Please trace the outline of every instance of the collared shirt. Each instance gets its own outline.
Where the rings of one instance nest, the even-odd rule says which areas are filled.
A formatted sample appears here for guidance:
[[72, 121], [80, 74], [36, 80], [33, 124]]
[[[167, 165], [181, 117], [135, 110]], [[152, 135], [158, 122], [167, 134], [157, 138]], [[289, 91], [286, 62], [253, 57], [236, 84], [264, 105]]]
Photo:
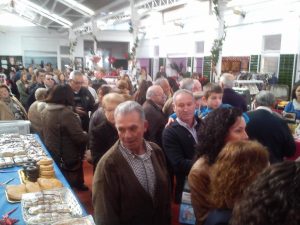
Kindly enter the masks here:
[[273, 111], [268, 107], [264, 106], [260, 106], [255, 109], [257, 110], [261, 109], [271, 112], [269, 113], [273, 113]]
[[145, 147], [146, 151], [145, 154], [141, 155], [137, 155], [133, 153], [128, 149], [126, 148], [120, 143], [119, 148], [123, 156], [126, 160], [132, 169], [139, 182], [147, 193], [149, 193], [152, 198], [154, 198], [155, 189], [156, 181], [156, 177], [155, 173], [151, 159], [151, 154], [153, 150], [149, 143], [145, 141]]
[[194, 123], [192, 127], [191, 127], [186, 123], [181, 120], [177, 117], [176, 119], [179, 124], [187, 129], [192, 135], [196, 143], [198, 143], [197, 132], [195, 128], [197, 124], [197, 122], [198, 121], [194, 120]]

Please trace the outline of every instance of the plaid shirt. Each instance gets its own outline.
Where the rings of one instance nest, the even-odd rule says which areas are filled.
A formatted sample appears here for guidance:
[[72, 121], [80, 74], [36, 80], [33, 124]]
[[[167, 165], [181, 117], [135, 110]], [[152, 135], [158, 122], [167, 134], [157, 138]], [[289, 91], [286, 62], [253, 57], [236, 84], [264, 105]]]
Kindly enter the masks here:
[[121, 144], [119, 145], [119, 149], [126, 160], [132, 169], [135, 175], [142, 186], [147, 193], [149, 193], [153, 200], [155, 191], [156, 179], [155, 173], [151, 159], [151, 154], [153, 150], [148, 142], [144, 141], [146, 149], [146, 153], [142, 155], [137, 155], [133, 153], [128, 149], [127, 149]]

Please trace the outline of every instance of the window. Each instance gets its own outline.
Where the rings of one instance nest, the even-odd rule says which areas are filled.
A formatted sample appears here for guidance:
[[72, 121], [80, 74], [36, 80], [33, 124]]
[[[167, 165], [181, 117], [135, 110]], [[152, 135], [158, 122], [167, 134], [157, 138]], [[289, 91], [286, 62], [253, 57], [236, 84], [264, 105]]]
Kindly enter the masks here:
[[264, 56], [262, 57], [261, 72], [264, 73], [273, 74], [274, 72], [277, 76], [278, 75], [278, 71], [279, 57], [275, 56]]
[[204, 42], [202, 41], [196, 41], [195, 44], [195, 52], [198, 53], [204, 53]]
[[280, 51], [281, 47], [281, 34], [276, 34], [278, 35], [269, 35], [263, 36], [263, 50], [266, 51]]

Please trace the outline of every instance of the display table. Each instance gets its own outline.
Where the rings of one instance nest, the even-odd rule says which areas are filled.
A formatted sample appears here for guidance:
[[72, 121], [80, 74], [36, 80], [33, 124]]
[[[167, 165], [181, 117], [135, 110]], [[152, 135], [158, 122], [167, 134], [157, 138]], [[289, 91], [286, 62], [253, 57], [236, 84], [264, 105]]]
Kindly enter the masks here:
[[[20, 203], [9, 203], [6, 198], [5, 192], [5, 188], [2, 186], [0, 186], [0, 216], [1, 216], [6, 213], [17, 207], [18, 207], [16, 211], [9, 216], [12, 218], [20, 220], [17, 224], [25, 224], [24, 220], [23, 219], [21, 205]], [[8, 183], [11, 184], [19, 184], [21, 183], [18, 172], [21, 168], [21, 167], [16, 166], [16, 167], [0, 169], [0, 183], [4, 182], [12, 178], [14, 178], [14, 180]], [[79, 204], [80, 202], [70, 187], [69, 183], [67, 181], [63, 175], [60, 170], [54, 162], [53, 164], [55, 173], [57, 178], [58, 179], [62, 182], [63, 186], [69, 188], [73, 193], [77, 199]], [[51, 157], [46, 148], [38, 136], [39, 135], [34, 135], [36, 139], [41, 145], [43, 149], [49, 157]], [[81, 216], [86, 216], [87, 214], [85, 210], [82, 206], [81, 204], [80, 204], [82, 209], [83, 215]]]

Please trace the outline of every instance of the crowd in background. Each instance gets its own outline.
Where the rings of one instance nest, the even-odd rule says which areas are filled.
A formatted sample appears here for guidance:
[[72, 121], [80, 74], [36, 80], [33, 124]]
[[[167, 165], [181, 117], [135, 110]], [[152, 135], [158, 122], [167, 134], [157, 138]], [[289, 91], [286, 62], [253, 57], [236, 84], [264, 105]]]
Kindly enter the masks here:
[[[250, 112], [244, 98], [232, 89], [235, 77], [231, 74], [223, 74], [219, 83], [211, 83], [196, 74], [189, 78], [176, 79], [168, 76], [162, 67], [154, 79], [143, 67], [137, 78], [137, 84], [133, 84], [130, 75], [116, 75], [114, 84], [109, 83], [106, 78], [107, 72], [102, 68], [97, 68], [93, 71], [87, 72], [67, 70], [62, 72], [48, 65], [42, 69], [27, 68], [5, 75], [0, 73], [0, 120], [30, 120], [32, 132], [38, 133], [55, 161], [72, 187], [82, 191], [89, 190], [84, 183], [84, 173], [81, 161], [85, 158], [93, 165], [95, 171], [93, 193], [94, 216], [97, 224], [170, 224], [171, 212], [171, 200], [176, 204], [181, 204], [183, 190], [186, 185], [190, 186], [191, 198], [197, 224], [287, 224], [291, 225], [300, 223], [300, 162], [284, 162], [286, 157], [294, 156], [296, 148], [294, 140], [286, 122], [279, 114], [273, 111], [276, 99], [270, 91], [260, 91], [255, 98], [255, 109]], [[293, 93], [293, 98], [286, 111], [300, 112], [300, 87], [296, 84]]]

